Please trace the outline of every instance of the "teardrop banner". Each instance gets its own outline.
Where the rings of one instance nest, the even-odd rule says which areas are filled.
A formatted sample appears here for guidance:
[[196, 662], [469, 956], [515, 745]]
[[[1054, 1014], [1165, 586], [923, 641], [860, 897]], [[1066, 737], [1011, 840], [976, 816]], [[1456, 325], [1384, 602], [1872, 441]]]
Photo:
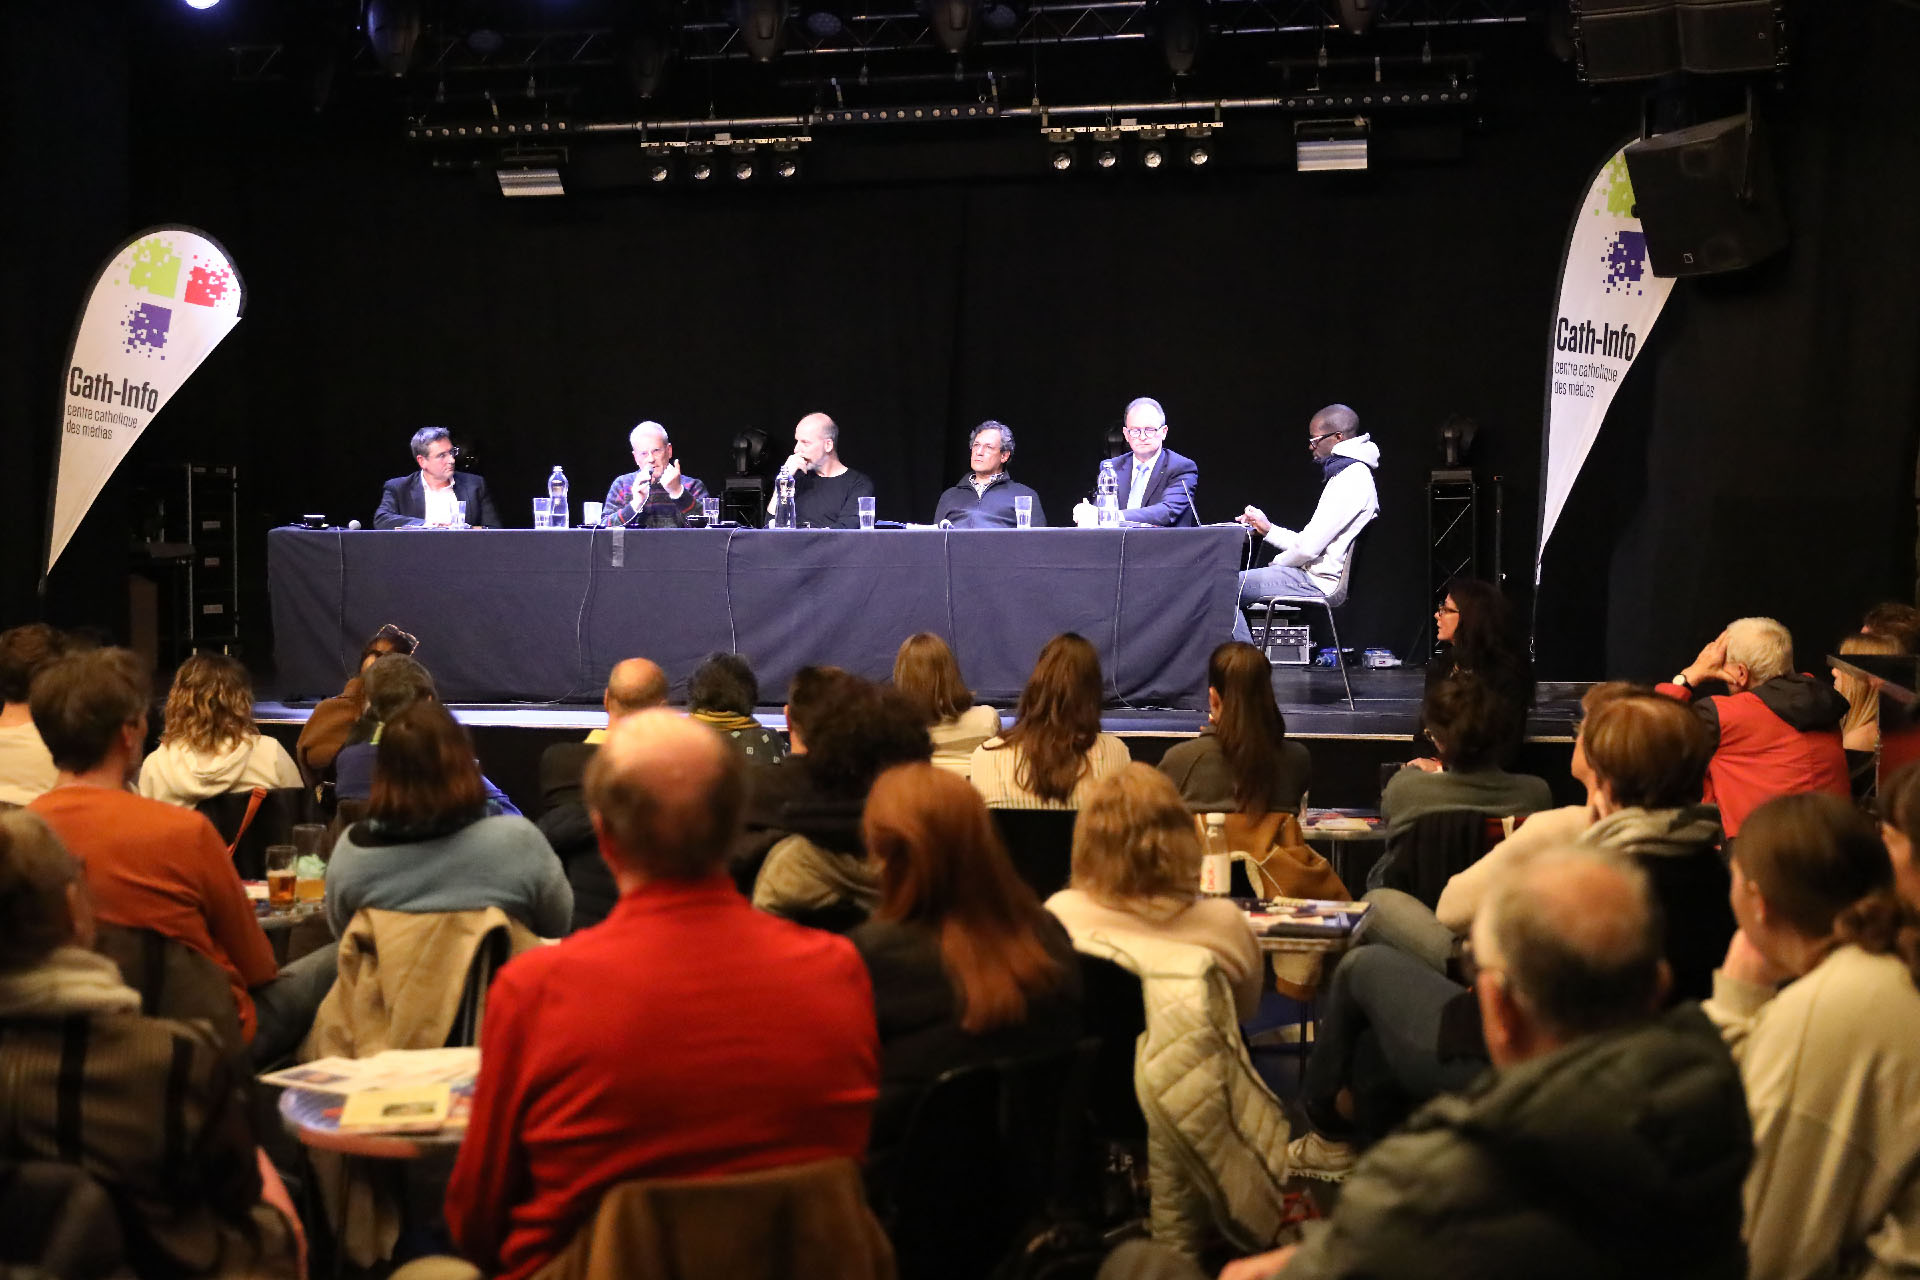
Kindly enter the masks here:
[[161, 225], [141, 231], [117, 246], [96, 274], [79, 317], [63, 373], [62, 411], [51, 498], [43, 582], [104, 485], [143, 431], [240, 319], [245, 299], [242, 281], [224, 248], [200, 230], [180, 225]]
[[1545, 548], [1621, 383], [1641, 353], [1675, 283], [1653, 273], [1622, 146], [1596, 173], [1571, 226], [1549, 351], [1541, 511], [1534, 580], [1538, 587]]

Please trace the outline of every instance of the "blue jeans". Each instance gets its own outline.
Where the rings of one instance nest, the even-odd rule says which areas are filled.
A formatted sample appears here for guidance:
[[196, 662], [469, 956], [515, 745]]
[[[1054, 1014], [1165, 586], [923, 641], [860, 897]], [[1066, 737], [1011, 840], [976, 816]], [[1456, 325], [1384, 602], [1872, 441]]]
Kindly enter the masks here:
[[1262, 568], [1245, 571], [1239, 574], [1239, 603], [1235, 613], [1233, 639], [1252, 644], [1252, 635], [1243, 610], [1254, 602], [1278, 595], [1316, 597], [1324, 595], [1302, 568], [1270, 565]]
[[331, 945], [319, 948], [282, 968], [275, 978], [250, 991], [256, 1011], [256, 1033], [249, 1050], [255, 1067], [266, 1067], [294, 1053], [311, 1028], [317, 1010], [337, 978], [338, 945]]

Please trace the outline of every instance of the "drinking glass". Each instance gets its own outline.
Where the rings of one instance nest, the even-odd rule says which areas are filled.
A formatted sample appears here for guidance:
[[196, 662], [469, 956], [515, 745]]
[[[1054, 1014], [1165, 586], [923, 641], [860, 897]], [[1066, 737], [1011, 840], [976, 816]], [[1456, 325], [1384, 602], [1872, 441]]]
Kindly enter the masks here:
[[463, 500], [455, 500], [455, 521], [453, 527], [463, 529], [468, 528], [467, 517], [467, 503]]
[[303, 823], [293, 825], [291, 829], [292, 840], [298, 856], [315, 855], [326, 859], [330, 853], [330, 848], [326, 839], [327, 831], [326, 825], [317, 823]]
[[1019, 495], [1014, 498], [1014, 506], [1016, 521], [1016, 527], [1020, 529], [1027, 529], [1031, 528], [1033, 497], [1026, 495]]
[[871, 496], [862, 496], [857, 499], [860, 527], [865, 530], [871, 530], [875, 527], [876, 509], [876, 499]]
[[265, 859], [269, 906], [276, 912], [286, 911], [293, 906], [296, 894], [296, 867], [297, 849], [292, 845], [273, 845], [265, 850]]
[[532, 499], [533, 505], [533, 528], [538, 529], [545, 529], [550, 527], [552, 501], [551, 497], [536, 497]]
[[721, 514], [721, 503], [718, 497], [704, 495], [701, 499], [701, 511], [706, 520], [709, 527], [715, 525], [719, 522]]
[[583, 526], [591, 528], [600, 526], [605, 511], [602, 502], [596, 501], [583, 501]]

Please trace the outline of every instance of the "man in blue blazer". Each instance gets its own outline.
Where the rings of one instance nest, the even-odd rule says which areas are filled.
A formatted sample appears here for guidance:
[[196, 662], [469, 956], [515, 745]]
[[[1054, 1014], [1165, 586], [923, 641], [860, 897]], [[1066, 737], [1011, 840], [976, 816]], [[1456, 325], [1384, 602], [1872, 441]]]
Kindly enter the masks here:
[[473, 527], [502, 527], [484, 479], [471, 473], [456, 473], [455, 466], [460, 451], [452, 445], [445, 427], [431, 426], [415, 431], [411, 443], [419, 471], [387, 481], [374, 520], [375, 528], [384, 529], [425, 526], [449, 526], [458, 524], [456, 502], [465, 502], [466, 523]]
[[[1143, 396], [1130, 403], [1125, 414], [1125, 437], [1132, 453], [1103, 462], [1102, 469], [1111, 469], [1116, 478], [1122, 522], [1133, 525], [1186, 527], [1197, 526], [1193, 496], [1198, 484], [1197, 464], [1163, 446], [1168, 427], [1165, 412], [1157, 400]], [[1073, 510], [1076, 524], [1089, 527], [1098, 521], [1091, 503], [1082, 502]]]

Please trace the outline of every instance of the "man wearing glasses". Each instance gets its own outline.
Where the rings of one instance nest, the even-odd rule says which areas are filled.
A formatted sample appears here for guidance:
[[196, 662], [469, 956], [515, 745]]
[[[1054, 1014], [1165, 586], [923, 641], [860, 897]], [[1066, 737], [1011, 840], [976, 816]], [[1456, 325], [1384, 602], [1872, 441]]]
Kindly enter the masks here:
[[[1252, 528], [1279, 553], [1268, 566], [1240, 573], [1240, 608], [1267, 597], [1309, 594], [1329, 596], [1338, 589], [1355, 536], [1378, 514], [1379, 506], [1373, 472], [1379, 465], [1380, 451], [1366, 434], [1360, 433], [1357, 414], [1346, 405], [1334, 404], [1320, 410], [1309, 422], [1309, 450], [1325, 477], [1321, 496], [1307, 525], [1297, 532], [1271, 523], [1261, 510], [1250, 505], [1235, 520]], [[1251, 643], [1251, 634], [1243, 612], [1236, 610], [1234, 638]]]
[[[1115, 474], [1123, 522], [1129, 525], [1175, 527], [1196, 525], [1193, 494], [1198, 482], [1197, 465], [1190, 459], [1163, 447], [1168, 428], [1165, 411], [1157, 400], [1143, 396], [1130, 403], [1126, 410], [1124, 431], [1131, 455], [1105, 460], [1101, 467]], [[1096, 524], [1098, 515], [1091, 504], [1083, 501], [1074, 508], [1075, 523], [1084, 527]]]
[[373, 522], [377, 529], [462, 526], [461, 503], [465, 504], [464, 524], [476, 528], [502, 526], [484, 480], [476, 475], [454, 471], [461, 450], [452, 446], [447, 428], [429, 425], [413, 433], [411, 446], [419, 471], [387, 481]]

